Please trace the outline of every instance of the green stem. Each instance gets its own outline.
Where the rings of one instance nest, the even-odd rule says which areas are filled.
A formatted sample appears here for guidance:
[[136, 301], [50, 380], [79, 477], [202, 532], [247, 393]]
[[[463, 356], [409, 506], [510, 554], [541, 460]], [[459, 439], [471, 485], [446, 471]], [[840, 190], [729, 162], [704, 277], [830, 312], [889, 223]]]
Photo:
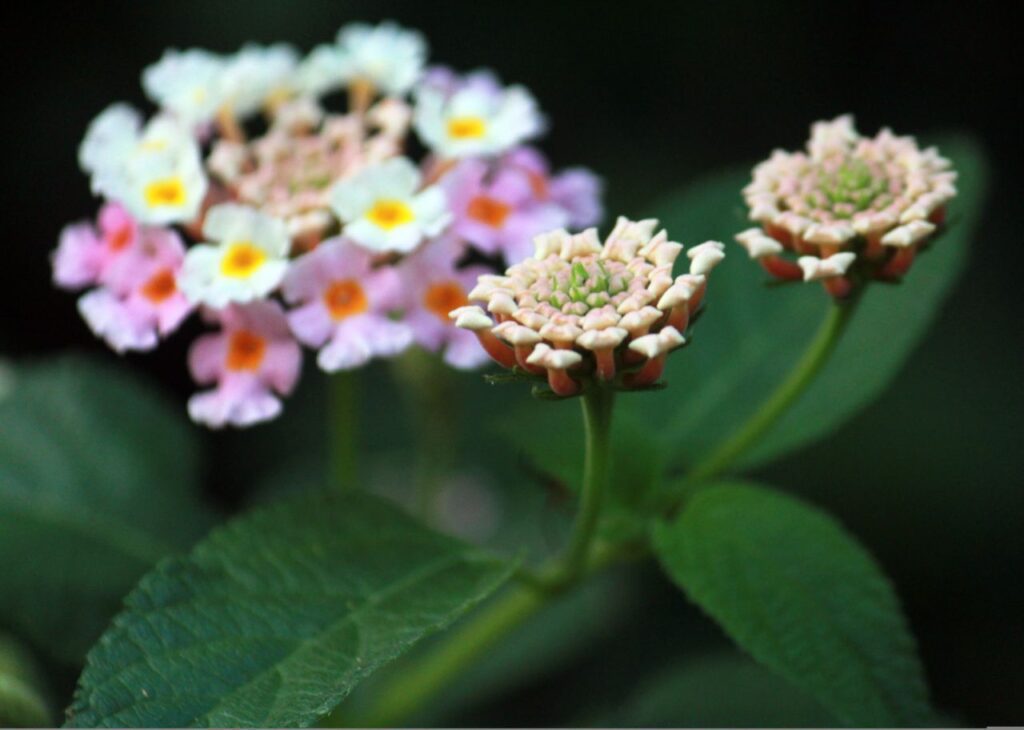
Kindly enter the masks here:
[[415, 446], [415, 493], [414, 504], [417, 513], [428, 520], [436, 509], [438, 495], [456, 460], [457, 452], [458, 414], [457, 401], [449, 371], [436, 356], [416, 348], [409, 351], [392, 361], [392, 373], [411, 414], [410, 420], [416, 433]]
[[358, 379], [356, 371], [341, 371], [333, 376], [329, 383], [328, 415], [329, 423], [328, 433], [329, 437], [328, 449], [331, 484], [342, 492], [355, 489], [358, 483]]
[[686, 484], [691, 484], [718, 476], [725, 471], [766, 433], [807, 388], [832, 354], [849, 322], [857, 301], [855, 293], [852, 299], [840, 302], [833, 301], [817, 334], [787, 377], [744, 424], [706, 458], [691, 469], [686, 478]]
[[512, 587], [446, 635], [443, 642], [399, 674], [376, 694], [378, 698], [366, 714], [353, 718], [344, 718], [337, 712], [328, 717], [325, 724], [333, 726], [342, 721], [351, 722], [356, 726], [378, 727], [398, 725], [406, 719], [437, 691], [538, 610], [589, 575], [626, 555], [625, 548], [605, 545], [594, 540], [608, 480], [609, 442], [614, 392], [595, 386], [582, 396], [586, 444], [581, 504], [566, 552], [537, 575]]
[[609, 472], [611, 418], [615, 391], [595, 385], [584, 393], [581, 399], [585, 433], [585, 449], [583, 479], [579, 508], [568, 548], [563, 561], [563, 580], [571, 581], [580, 573], [586, 561], [596, 530], [607, 487]]

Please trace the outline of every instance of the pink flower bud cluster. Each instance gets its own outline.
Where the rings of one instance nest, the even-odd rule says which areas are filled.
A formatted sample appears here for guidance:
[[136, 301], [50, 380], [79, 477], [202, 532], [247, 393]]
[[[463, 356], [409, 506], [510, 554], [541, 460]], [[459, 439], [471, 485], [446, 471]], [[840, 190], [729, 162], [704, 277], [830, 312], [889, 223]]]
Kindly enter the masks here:
[[594, 228], [574, 235], [560, 229], [536, 237], [534, 256], [510, 267], [504, 275], [484, 275], [468, 297], [484, 304], [459, 307], [449, 314], [459, 327], [475, 332], [486, 351], [501, 365], [546, 378], [552, 391], [562, 397], [577, 394], [589, 378], [624, 388], [640, 388], [654, 384], [662, 374], [667, 354], [685, 342], [684, 334], [705, 293], [707, 275], [724, 257], [722, 243], [708, 241], [688, 250], [689, 273], [673, 276], [674, 264], [684, 246], [669, 240], [665, 231], [656, 232], [657, 220], [631, 221], [621, 217], [603, 245]]
[[872, 139], [859, 135], [849, 115], [813, 124], [806, 152], [775, 151], [769, 159], [754, 168], [752, 182], [742, 191], [751, 217], [759, 226], [740, 233], [735, 239], [775, 278], [821, 282], [834, 297], [846, 297], [858, 280], [898, 280], [907, 272], [915, 256], [944, 221], [946, 203], [956, 195], [954, 170], [935, 148], [920, 149], [913, 137], [898, 137], [885, 128]]

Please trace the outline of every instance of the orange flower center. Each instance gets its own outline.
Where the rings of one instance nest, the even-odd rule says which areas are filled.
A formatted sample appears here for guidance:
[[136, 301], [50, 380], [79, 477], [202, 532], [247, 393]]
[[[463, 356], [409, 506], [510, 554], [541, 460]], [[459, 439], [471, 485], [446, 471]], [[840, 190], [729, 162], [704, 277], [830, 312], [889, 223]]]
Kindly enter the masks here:
[[332, 319], [339, 321], [351, 316], [367, 311], [369, 304], [365, 293], [361, 285], [355, 279], [344, 279], [333, 282], [323, 294], [323, 301]]
[[495, 198], [484, 195], [480, 195], [471, 199], [468, 205], [467, 214], [472, 219], [494, 228], [498, 228], [502, 226], [511, 211], [510, 206]]
[[121, 226], [107, 236], [107, 244], [110, 250], [114, 252], [119, 252], [125, 249], [132, 242], [133, 236], [133, 228], [129, 223]]
[[230, 338], [225, 366], [231, 371], [257, 371], [265, 356], [267, 347], [266, 339], [252, 332], [245, 330], [240, 330], [233, 333]]
[[156, 273], [142, 286], [141, 291], [142, 295], [154, 304], [158, 304], [164, 301], [174, 294], [177, 290], [175, 278], [173, 271], [169, 268], [163, 268]]
[[534, 171], [527, 171], [527, 176], [531, 187], [535, 195], [542, 200], [546, 200], [549, 196], [549, 189], [548, 182], [545, 176]]
[[434, 314], [446, 323], [450, 321], [448, 315], [453, 310], [468, 304], [468, 299], [462, 286], [454, 281], [446, 281], [432, 284], [426, 291], [424, 297], [424, 304], [427, 310]]

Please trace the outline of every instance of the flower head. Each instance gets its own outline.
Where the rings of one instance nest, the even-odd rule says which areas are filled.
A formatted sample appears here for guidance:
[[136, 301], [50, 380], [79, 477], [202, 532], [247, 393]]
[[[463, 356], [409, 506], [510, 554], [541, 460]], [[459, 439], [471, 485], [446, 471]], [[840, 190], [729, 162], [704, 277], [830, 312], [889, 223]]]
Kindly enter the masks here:
[[288, 320], [294, 334], [304, 345], [319, 348], [318, 365], [328, 372], [359, 367], [375, 357], [391, 357], [405, 350], [413, 339], [408, 323], [391, 320], [390, 314], [400, 307], [398, 274], [391, 266], [374, 267], [371, 253], [343, 239], [331, 239], [296, 261], [281, 286], [285, 301], [296, 307], [288, 313]]
[[281, 281], [288, 267], [287, 257], [290, 247], [290, 240], [284, 222], [246, 206], [229, 203], [210, 208], [203, 226], [203, 235], [215, 242], [195, 245], [188, 251], [179, 280], [180, 287], [190, 301], [219, 309], [231, 303], [248, 302], [265, 296], [275, 289]]
[[447, 159], [478, 155], [489, 156], [498, 155], [543, 132], [544, 121], [531, 94], [522, 86], [502, 87], [494, 76], [487, 72], [477, 72], [460, 79], [445, 70], [434, 70], [417, 89], [414, 122], [416, 131], [427, 146], [442, 158]]
[[[540, 132], [544, 124], [531, 95], [520, 87], [503, 88], [489, 72], [459, 76], [439, 68], [424, 74], [427, 44], [420, 33], [386, 23], [342, 27], [335, 42], [318, 46], [303, 58], [289, 44], [246, 45], [233, 54], [171, 49], [142, 73], [142, 87], [159, 110], [148, 119], [127, 104], [110, 105], [90, 124], [79, 150], [79, 163], [104, 201], [97, 223], [67, 226], [52, 257], [54, 284], [81, 292], [77, 307], [91, 330], [117, 351], [151, 349], [195, 310], [223, 329], [196, 342], [190, 362], [197, 379], [219, 385], [189, 402], [193, 419], [215, 427], [253, 423], [274, 416], [297, 375], [299, 342], [317, 350], [317, 362], [326, 371], [357, 367], [374, 358], [393, 357], [415, 342], [443, 356], [454, 367], [475, 367], [485, 357], [474, 335], [452, 325], [447, 312], [464, 304], [478, 276], [492, 270], [496, 253], [511, 261], [527, 255], [530, 237], [553, 227], [590, 225], [600, 214], [597, 178], [579, 169], [554, 175], [539, 151], [516, 146]], [[423, 154], [410, 137], [415, 115], [432, 149]], [[347, 92], [347, 108], [335, 110], [336, 99], [322, 97], [339, 89]]]
[[406, 158], [394, 158], [367, 169], [335, 185], [331, 194], [332, 208], [344, 225], [343, 233], [361, 246], [377, 252], [392, 251], [405, 253], [411, 251], [427, 237], [439, 234], [451, 220], [443, 191], [434, 185], [420, 190], [421, 174], [415, 165]]
[[[760, 225], [736, 236], [752, 258], [758, 259], [772, 275], [785, 279], [822, 280], [833, 295], [846, 296], [853, 284], [853, 278], [898, 280], [908, 269], [916, 252], [943, 222], [945, 206], [956, 193], [951, 164], [932, 147], [921, 151], [913, 137], [897, 137], [885, 128], [873, 138], [862, 137], [855, 129], [849, 115], [813, 125], [806, 152], [774, 152], [770, 159], [755, 167], [753, 180], [743, 191], [752, 219]], [[796, 263], [782, 256], [786, 250], [800, 256]]]
[[266, 300], [242, 305], [233, 305], [216, 315], [222, 328], [219, 333], [201, 336], [193, 345], [189, 353], [189, 366], [195, 380], [201, 384], [216, 384], [216, 389], [193, 395], [187, 406], [192, 419], [216, 429], [226, 425], [247, 426], [276, 417], [281, 409], [281, 403], [275, 394], [288, 395], [298, 380], [301, 363], [301, 351], [291, 334], [283, 312], [278, 304]]
[[580, 391], [582, 380], [591, 376], [627, 387], [651, 386], [661, 375], [667, 353], [684, 343], [683, 334], [703, 297], [708, 272], [722, 259], [722, 243], [706, 242], [690, 250], [690, 272], [673, 278], [672, 267], [683, 247], [669, 240], [664, 230], [655, 234], [657, 220], [633, 222], [621, 217], [603, 245], [593, 228], [573, 236], [562, 229], [535, 237], [535, 255], [509, 268], [504, 276], [483, 276], [468, 298], [484, 302], [489, 315], [479, 306], [460, 307], [450, 313], [458, 326], [476, 332], [484, 348], [498, 363], [547, 377], [551, 389], [560, 396], [572, 395]]

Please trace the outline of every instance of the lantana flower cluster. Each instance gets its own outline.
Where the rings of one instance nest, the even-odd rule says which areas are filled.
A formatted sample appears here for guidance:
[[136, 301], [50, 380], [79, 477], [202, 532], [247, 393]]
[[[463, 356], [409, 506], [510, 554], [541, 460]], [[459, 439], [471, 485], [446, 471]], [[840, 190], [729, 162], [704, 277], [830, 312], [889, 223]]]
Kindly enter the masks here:
[[806, 152], [775, 151], [769, 159], [755, 167], [752, 181], [743, 191], [751, 219], [759, 224], [735, 236], [737, 240], [771, 275], [784, 280], [821, 281], [833, 297], [846, 297], [858, 281], [877, 280], [896, 281], [906, 274], [917, 253], [944, 222], [946, 205], [956, 194], [956, 173], [935, 148], [920, 149], [913, 137], [899, 137], [884, 128], [873, 138], [863, 137], [856, 131], [851, 115], [813, 124]]
[[[77, 305], [88, 326], [117, 351], [152, 350], [194, 312], [217, 330], [199, 337], [191, 347], [188, 366], [197, 382], [213, 387], [189, 400], [191, 418], [212, 427], [248, 425], [274, 417], [299, 378], [302, 345], [316, 349], [319, 367], [331, 372], [360, 366], [373, 358], [395, 356], [413, 344], [440, 352], [453, 367], [474, 368], [488, 359], [475, 337], [451, 324], [447, 313], [464, 304], [478, 277], [526, 256], [532, 237], [551, 228], [592, 226], [601, 217], [600, 182], [591, 172], [579, 168], [555, 174], [540, 151], [525, 144], [545, 131], [545, 121], [532, 95], [522, 86], [504, 86], [487, 70], [461, 75], [447, 68], [426, 68], [427, 46], [421, 34], [387, 23], [343, 27], [334, 43], [319, 46], [302, 58], [290, 45], [248, 46], [228, 57], [197, 49], [171, 50], [141, 74], [143, 89], [158, 108], [150, 120], [124, 102], [108, 107], [89, 125], [78, 159], [103, 203], [96, 222], [65, 227], [52, 259], [55, 284], [84, 292]], [[418, 161], [409, 156], [414, 134], [427, 152]]]
[[655, 233], [658, 220], [631, 221], [621, 217], [603, 244], [594, 228], [573, 235], [562, 229], [535, 237], [535, 255], [509, 267], [504, 275], [484, 274], [468, 297], [481, 303], [456, 308], [450, 315], [459, 327], [476, 333], [486, 351], [502, 366], [546, 378], [551, 391], [562, 397], [579, 393], [590, 379], [625, 390], [652, 386], [661, 378], [667, 354], [685, 343], [684, 333], [701, 304], [710, 272], [724, 257], [723, 244], [709, 240], [688, 250], [689, 272], [674, 277], [673, 267], [684, 246], [669, 240], [665, 230]]

